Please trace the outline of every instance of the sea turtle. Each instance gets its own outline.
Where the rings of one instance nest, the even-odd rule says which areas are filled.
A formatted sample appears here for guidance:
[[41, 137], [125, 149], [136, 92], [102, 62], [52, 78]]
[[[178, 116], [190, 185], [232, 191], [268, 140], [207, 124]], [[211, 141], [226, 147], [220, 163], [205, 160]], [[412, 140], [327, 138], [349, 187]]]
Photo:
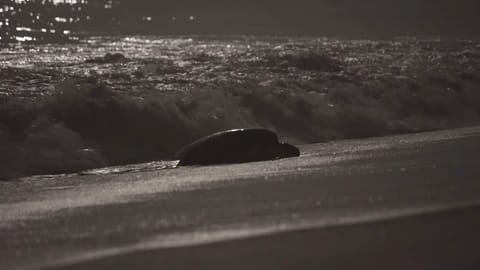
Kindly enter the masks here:
[[192, 165], [206, 165], [217, 164], [240, 163], [256, 161], [271, 160], [289, 157], [299, 156], [300, 152], [296, 147], [286, 143], [279, 142], [276, 134], [270, 130], [257, 128], [259, 129], [236, 129], [219, 132], [205, 137], [190, 144], [181, 149], [177, 154], [177, 158], [180, 159], [179, 166]]

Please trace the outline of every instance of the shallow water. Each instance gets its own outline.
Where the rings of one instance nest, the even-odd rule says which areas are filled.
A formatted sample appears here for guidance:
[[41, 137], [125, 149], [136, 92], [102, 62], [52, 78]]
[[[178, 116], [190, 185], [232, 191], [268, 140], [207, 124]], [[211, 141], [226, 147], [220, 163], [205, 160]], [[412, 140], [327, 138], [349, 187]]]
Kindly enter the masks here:
[[72, 44], [10, 45], [0, 49], [0, 153], [8, 158], [0, 166], [0, 177], [14, 177], [18, 175], [72, 172], [99, 167], [172, 158], [177, 150], [187, 143], [216, 131], [234, 128], [261, 127], [276, 131], [282, 139], [297, 144], [457, 127], [478, 123], [480, 119], [480, 42], [464, 40], [421, 40], [413, 38], [382, 41], [315, 38], [234, 36], [200, 36], [178, 37], [152, 36], [115, 36], [111, 37], [94, 37]]

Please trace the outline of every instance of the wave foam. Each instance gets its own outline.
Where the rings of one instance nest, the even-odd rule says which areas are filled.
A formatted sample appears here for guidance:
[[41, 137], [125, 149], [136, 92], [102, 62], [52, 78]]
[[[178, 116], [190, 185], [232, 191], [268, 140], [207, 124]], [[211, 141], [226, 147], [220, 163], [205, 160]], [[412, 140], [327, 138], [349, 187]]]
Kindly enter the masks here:
[[[19, 175], [70, 172], [105, 166], [172, 158], [175, 151], [184, 145], [198, 138], [217, 131], [234, 128], [262, 127], [271, 129], [291, 143], [308, 143], [350, 138], [357, 138], [458, 127], [478, 123], [480, 119], [480, 74], [478, 70], [478, 45], [443, 42], [377, 42], [367, 41], [301, 40], [213, 39], [158, 40], [139, 38], [133, 40], [99, 40], [95, 46], [80, 45], [70, 48], [45, 47], [38, 52], [40, 63], [51, 61], [60, 72], [41, 64], [35, 68], [17, 67], [1, 68], [6, 89], [10, 87], [16, 91], [7, 90], [0, 103], [0, 179]], [[116, 64], [104, 60], [94, 64], [84, 60], [120, 45], [128, 57]], [[66, 52], [60, 64], [51, 59], [56, 51]], [[18, 63], [23, 63], [26, 53], [14, 53]], [[70, 64], [62, 64], [65, 59], [70, 59]], [[161, 52], [161, 57], [151, 58]], [[61, 77], [68, 78], [59, 83]], [[16, 61], [4, 62], [11, 65]]]

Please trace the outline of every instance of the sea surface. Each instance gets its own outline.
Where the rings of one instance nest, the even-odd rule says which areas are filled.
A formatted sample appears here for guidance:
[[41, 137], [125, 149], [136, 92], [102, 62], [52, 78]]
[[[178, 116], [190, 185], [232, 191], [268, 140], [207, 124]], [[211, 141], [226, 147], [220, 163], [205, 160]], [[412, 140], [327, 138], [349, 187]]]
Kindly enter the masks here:
[[410, 37], [387, 40], [353, 40], [309, 37], [203, 36], [96, 36], [84, 38], [75, 43], [59, 44], [1, 44], [0, 53], [0, 178], [9, 179], [27, 175], [77, 172], [100, 167], [174, 159], [176, 151], [185, 144], [214, 132], [231, 128], [262, 127], [276, 131], [283, 140], [297, 144], [451, 128], [476, 124], [480, 119], [480, 42], [471, 40], [422, 39]]
[[[59, 44], [1, 44], [0, 53], [0, 181], [0, 210], [0, 269], [26, 269], [87, 263], [110, 258], [120, 269], [136, 262], [145, 263], [144, 259], [132, 259], [136, 252], [169, 250], [197, 246], [202, 250], [206, 243], [248, 238], [262, 236], [306, 229], [332, 229], [368, 223], [365, 230], [374, 239], [386, 245], [388, 237], [401, 237], [377, 226], [379, 221], [404, 217], [408, 221], [432, 212], [479, 204], [478, 157], [480, 110], [480, 41], [403, 38], [388, 40], [346, 40], [321, 38], [231, 36], [104, 36], [84, 38], [77, 43]], [[277, 132], [280, 139], [298, 145], [301, 157], [253, 163], [176, 168], [175, 152], [189, 142], [216, 131], [244, 127], [263, 127]], [[415, 225], [433, 234], [417, 238], [401, 229], [416, 250], [424, 250], [428, 259], [440, 247], [466, 256], [440, 256], [431, 259], [439, 264], [460, 258], [459, 264], [475, 263], [469, 244], [479, 237], [462, 231], [462, 220], [446, 216], [443, 227], [428, 217]], [[346, 249], [357, 255], [360, 249], [346, 241], [339, 247], [334, 231], [328, 231], [344, 262]], [[435, 250], [419, 248], [418, 239], [436, 240]], [[314, 252], [326, 242], [305, 238]], [[407, 245], [403, 253], [387, 248], [383, 249], [399, 256], [411, 254]], [[274, 252], [279, 246], [292, 247], [290, 241], [264, 249]], [[379, 137], [385, 135], [447, 129], [443, 131]], [[152, 254], [153, 268], [164, 258]], [[297, 254], [309, 254], [302, 242]], [[468, 223], [469, 232], [475, 232], [474, 225]], [[288, 256], [277, 256], [291, 262], [290, 251]], [[462, 129], [449, 129], [462, 126], [476, 126]], [[372, 244], [367, 239], [355, 242]]]

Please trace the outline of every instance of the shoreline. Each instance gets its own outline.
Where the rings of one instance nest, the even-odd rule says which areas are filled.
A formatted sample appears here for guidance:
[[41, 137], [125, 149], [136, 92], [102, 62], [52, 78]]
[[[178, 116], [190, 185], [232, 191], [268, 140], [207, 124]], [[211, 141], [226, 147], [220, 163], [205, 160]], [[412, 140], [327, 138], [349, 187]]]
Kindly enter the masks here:
[[[91, 175], [112, 175], [133, 172], [144, 172], [168, 169], [176, 169], [177, 167], [178, 159], [161, 159], [154, 161], [131, 163], [91, 168], [85, 170], [55, 174], [45, 174], [27, 175], [10, 178], [0, 178], [0, 183], [10, 183], [30, 179], [40, 179], [45, 178], [49, 179], [66, 176], [69, 177]], [[341, 139], [329, 141], [295, 145], [303, 152], [299, 153], [302, 155], [309, 152], [307, 149], [313, 146], [317, 149], [317, 146], [323, 146], [326, 150], [338, 144], [353, 143], [357, 143], [361, 141], [365, 143], [376, 140], [389, 138], [393, 140], [402, 139], [407, 137], [412, 141], [416, 141], [415, 137], [419, 137], [419, 142], [427, 135], [443, 134], [437, 139], [444, 140], [451, 136], [450, 133], [454, 134], [458, 132], [462, 132], [464, 137], [474, 136], [480, 132], [480, 123], [475, 123], [473, 124], [467, 125], [454, 128], [450, 128], [437, 130], [430, 130], [408, 133], [401, 133], [389, 134], [381, 136], [376, 136], [360, 138], [353, 138]], [[237, 163], [238, 164], [248, 164], [253, 162]], [[216, 164], [219, 165], [229, 165], [227, 164]], [[275, 161], [273, 160], [263, 160], [266, 161]]]

